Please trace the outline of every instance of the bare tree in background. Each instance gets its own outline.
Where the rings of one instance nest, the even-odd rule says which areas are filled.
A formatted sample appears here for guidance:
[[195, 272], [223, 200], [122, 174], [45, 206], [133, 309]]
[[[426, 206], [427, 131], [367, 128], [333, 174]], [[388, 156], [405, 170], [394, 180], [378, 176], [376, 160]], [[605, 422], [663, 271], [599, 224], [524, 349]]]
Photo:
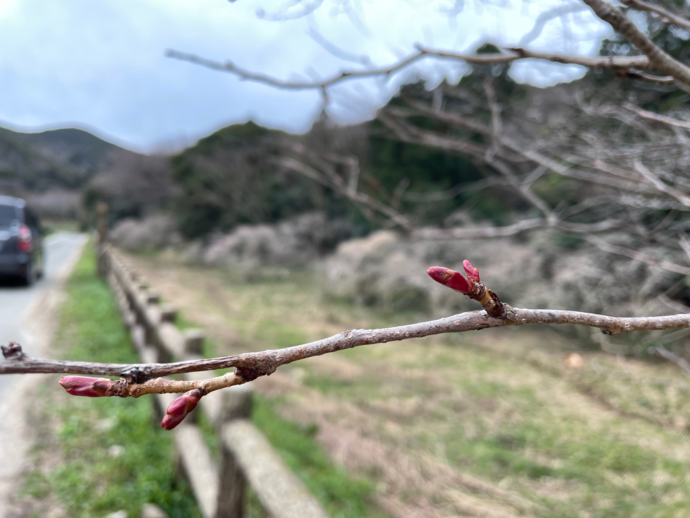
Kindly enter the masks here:
[[[283, 88], [321, 90], [327, 100], [329, 87], [347, 79], [391, 74], [416, 60], [431, 58], [451, 59], [487, 68], [481, 74], [477, 68], [472, 88], [459, 88], [444, 84], [432, 92], [414, 86], [403, 88], [398, 99], [377, 113], [384, 136], [406, 142], [466, 156], [487, 171], [480, 185], [458, 185], [446, 193], [409, 193], [432, 201], [466, 190], [497, 185], [532, 208], [525, 216], [503, 226], [425, 227], [399, 207], [408, 187], [403, 180], [394, 193], [383, 196], [365, 181], [358, 156], [321, 143], [286, 140], [287, 153], [273, 158], [275, 164], [307, 176], [353, 201], [368, 216], [384, 226], [399, 227], [416, 239], [481, 238], [515, 235], [544, 227], [581, 235], [603, 250], [656, 266], [684, 277], [690, 274], [690, 240], [686, 215], [690, 206], [690, 178], [685, 170], [690, 157], [687, 149], [689, 114], [679, 108], [663, 114], [648, 109], [659, 96], [685, 92], [690, 86], [690, 67], [666, 51], [675, 38], [678, 49], [688, 36], [685, 32], [669, 31], [665, 46], [658, 44], [654, 32], [669, 28], [690, 29], [690, 13], [632, 0], [623, 2], [632, 10], [647, 15], [649, 34], [633, 23], [620, 8], [600, 0], [585, 0], [568, 5], [590, 8], [596, 16], [610, 24], [622, 39], [608, 47], [620, 51], [607, 56], [591, 57], [535, 52], [522, 48], [472, 55], [421, 48], [404, 60], [387, 67], [343, 73], [322, 81], [287, 82], [194, 56], [172, 53], [176, 57]], [[312, 343], [276, 350], [212, 359], [163, 364], [126, 365], [38, 360], [26, 357], [16, 343], [2, 349], [8, 361], [0, 364], [0, 373], [54, 372], [122, 376], [122, 380], [64, 379], [63, 386], [76, 395], [136, 397], [140, 394], [220, 389], [270, 374], [282, 365], [305, 358], [365, 345], [439, 334], [527, 324], [574, 324], [612, 333], [690, 328], [687, 308], [674, 306], [685, 314], [623, 318], [569, 311], [521, 309], [504, 304], [479, 280], [479, 272], [466, 261], [467, 277], [439, 266], [427, 271], [434, 280], [481, 303], [483, 310], [396, 328], [348, 331]], [[509, 104], [496, 87], [506, 65], [524, 59], [581, 65], [603, 72], [599, 89], [594, 81], [582, 90], [577, 84], [561, 89], [562, 97], [536, 111], [530, 99]], [[160, 376], [233, 367], [235, 371], [220, 378], [190, 382], [163, 380]], [[557, 178], [567, 183], [569, 196], [553, 197], [539, 185]], [[131, 272], [113, 256], [116, 273], [126, 283], [136, 282]], [[563, 9], [537, 20], [537, 29], [564, 14]], [[687, 364], [666, 350], [659, 353], [687, 369]], [[641, 252], [643, 247], [654, 248], [656, 255]]]
[[82, 211], [80, 193], [59, 189], [52, 189], [45, 192], [39, 193], [32, 193], [25, 196], [30, 205], [37, 211], [41, 218], [48, 220], [58, 220], [72, 221], [80, 219], [83, 216]]
[[85, 190], [85, 204], [89, 210], [94, 210], [97, 201], [103, 201], [109, 204], [110, 209], [118, 218], [127, 217], [143, 217], [148, 210], [160, 210], [170, 199], [174, 193], [171, 168], [167, 157], [142, 155], [127, 153], [114, 152], [109, 156], [106, 167], [93, 178]]
[[[382, 194], [361, 179], [369, 174], [355, 154], [327, 150], [305, 143], [287, 142], [291, 155], [275, 159], [283, 167], [314, 179], [353, 201], [368, 218], [384, 228], [399, 228], [416, 240], [506, 237], [544, 229], [577, 236], [599, 250], [670, 272], [673, 286], [658, 299], [671, 310], [687, 312], [686, 276], [690, 273], [690, 242], [687, 214], [690, 207], [690, 188], [688, 138], [690, 115], [686, 107], [690, 83], [689, 50], [690, 10], [675, 3], [622, 0], [618, 5], [601, 0], [583, 0], [564, 3], [537, 16], [533, 28], [511, 47], [482, 53], [468, 54], [417, 45], [407, 58], [378, 69], [360, 60], [364, 67], [345, 71], [318, 81], [286, 81], [237, 67], [178, 52], [169, 53], [174, 57], [280, 88], [320, 90], [326, 105], [334, 85], [372, 77], [387, 78], [421, 60], [452, 60], [470, 65], [470, 72], [458, 85], [442, 84], [430, 92], [420, 84], [404, 86], [395, 99], [376, 114], [383, 128], [380, 136], [465, 157], [483, 171], [486, 177], [478, 182], [462, 183], [442, 192], [419, 192], [403, 176], [394, 191]], [[514, 220], [500, 225], [475, 221], [459, 226], [456, 215], [450, 213], [443, 224], [429, 227], [404, 208], [406, 203], [434, 203], [469, 192], [477, 192], [488, 189], [500, 190], [505, 200], [515, 200], [528, 208], [514, 212]], [[528, 45], [550, 26], [560, 24], [566, 39], [569, 16], [588, 12], [611, 26], [616, 34], [602, 43], [599, 57], [532, 51]], [[508, 67], [522, 59], [586, 67], [591, 71], [583, 80], [543, 91], [528, 87], [526, 98], [515, 99], [501, 86]], [[464, 2], [456, 2], [459, 11]]]
[[[690, 274], [690, 246], [685, 215], [690, 207], [690, 178], [686, 171], [690, 156], [687, 148], [690, 113], [678, 106], [663, 115], [645, 108], [676, 92], [690, 91], [690, 68], [661, 47], [654, 38], [665, 30], [665, 48], [679, 48], [687, 41], [690, 12], [635, 0], [622, 1], [630, 13], [645, 15], [648, 31], [641, 30], [622, 9], [602, 0], [581, 0], [544, 12], [522, 42], [529, 42], [548, 25], [577, 10], [589, 9], [617, 32], [618, 39], [608, 43], [608, 56], [589, 57], [538, 52], [517, 46], [490, 53], [469, 55], [418, 46], [409, 57], [386, 67], [346, 71], [320, 81], [285, 81], [236, 67], [171, 50], [171, 56], [285, 89], [320, 89], [327, 103], [331, 86], [365, 77], [388, 76], [421, 59], [457, 60], [474, 66], [473, 75], [485, 77], [472, 87], [443, 84], [431, 92], [419, 87], [403, 87], [396, 101], [379, 110], [376, 118], [386, 127], [385, 137], [462, 155], [481, 165], [487, 177], [476, 185], [459, 185], [446, 192], [417, 194], [401, 179], [400, 192], [378, 197], [362, 180], [361, 164], [356, 155], [293, 142], [286, 143], [292, 155], [275, 159], [280, 165], [307, 176], [352, 200], [366, 216], [383, 226], [401, 228], [417, 239], [496, 237], [513, 235], [544, 227], [582, 235], [597, 247], [683, 275]], [[401, 198], [428, 202], [497, 185], [532, 207], [530, 215], [503, 226], [424, 227], [390, 201]], [[585, 66], [599, 73], [599, 81], [583, 81], [558, 90], [564, 95], [537, 106], [544, 96], [536, 94], [520, 104], [497, 91], [496, 79], [509, 64], [526, 59]], [[571, 196], [551, 200], [540, 194], [542, 184], [556, 176], [567, 182]], [[660, 252], [654, 256], [638, 251], [651, 245]], [[622, 243], [605, 234], [615, 230], [615, 236], [626, 236]]]

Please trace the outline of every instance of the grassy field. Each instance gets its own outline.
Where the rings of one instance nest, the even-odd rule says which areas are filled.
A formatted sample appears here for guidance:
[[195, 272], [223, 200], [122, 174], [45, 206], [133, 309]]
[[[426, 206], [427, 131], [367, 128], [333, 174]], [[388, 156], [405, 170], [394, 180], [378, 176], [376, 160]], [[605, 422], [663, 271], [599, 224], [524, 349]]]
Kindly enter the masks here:
[[[175, 476], [173, 467], [172, 436], [154, 423], [150, 399], [96, 399], [69, 397], [56, 386], [56, 377], [40, 387], [40, 404], [31, 412], [39, 437], [33, 451], [35, 468], [27, 476], [24, 493], [33, 499], [34, 516], [45, 516], [47, 506], [60, 507], [62, 516], [93, 517], [124, 509], [131, 518], [138, 516], [142, 506], [149, 502], [157, 504], [172, 517], [201, 517], [187, 483]], [[129, 363], [138, 361], [119, 317], [113, 297], [104, 283], [95, 277], [94, 251], [88, 246], [66, 286], [66, 299], [61, 308], [61, 326], [55, 343], [58, 355], [74, 360]], [[252, 418], [266, 433], [273, 445], [334, 518], [355, 518], [363, 516], [384, 516], [373, 504], [373, 487], [364, 479], [351, 479], [343, 468], [336, 466], [314, 439], [313, 430], [282, 418], [277, 414], [272, 401], [259, 398]], [[266, 516], [254, 494], [249, 494], [247, 518], [262, 518]], [[209, 425], [204, 428], [210, 444], [215, 445], [215, 437]]]
[[[151, 401], [145, 399], [93, 399], [67, 396], [57, 385], [58, 378], [52, 378], [41, 387], [41, 397], [32, 417], [37, 422], [38, 441], [33, 450], [34, 466], [26, 481], [25, 493], [38, 501], [36, 516], [44, 516], [40, 501], [44, 500], [58, 506], [64, 516], [91, 518], [124, 509], [130, 517], [137, 517], [142, 506], [148, 502], [158, 504], [172, 517], [201, 517], [187, 484], [174, 477], [171, 435], [154, 426]], [[66, 287], [66, 298], [61, 307], [61, 325], [55, 342], [56, 354], [68, 359], [107, 362], [134, 362], [138, 360], [130, 344], [129, 337], [119, 318], [114, 300], [106, 286], [95, 277], [95, 255], [91, 247], [87, 247]]]
[[[360, 348], [297, 363], [255, 383], [269, 409], [296, 424], [298, 433], [315, 438], [336, 463], [372, 485], [380, 509], [393, 516], [561, 516], [622, 517], [686, 516], [690, 503], [690, 443], [687, 437], [690, 383], [675, 367], [583, 350], [584, 368], [572, 370], [563, 364], [563, 355], [578, 346], [555, 333], [520, 329], [500, 329]], [[203, 326], [213, 339], [217, 354], [294, 345], [352, 328], [388, 325], [416, 318], [412, 315], [385, 315], [325, 298], [313, 273], [297, 273], [247, 278], [238, 272], [193, 269], [162, 258], [148, 257], [133, 258], [138, 270], [192, 321]], [[273, 418], [257, 420], [270, 438]]]

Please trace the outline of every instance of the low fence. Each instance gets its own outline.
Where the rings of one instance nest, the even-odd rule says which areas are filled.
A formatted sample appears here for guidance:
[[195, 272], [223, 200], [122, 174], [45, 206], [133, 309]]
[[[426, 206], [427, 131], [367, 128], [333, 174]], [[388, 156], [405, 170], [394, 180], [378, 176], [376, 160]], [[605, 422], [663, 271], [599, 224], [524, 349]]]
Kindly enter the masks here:
[[[178, 469], [189, 481], [204, 518], [239, 518], [243, 517], [245, 488], [250, 485], [269, 515], [274, 518], [327, 518], [327, 513], [282, 461], [263, 435], [249, 420], [252, 404], [252, 389], [251, 383], [221, 390], [201, 399], [197, 410], [173, 431]], [[98, 247], [98, 271], [106, 278], [117, 299], [123, 321], [131, 331], [132, 341], [143, 363], [157, 363], [201, 358], [204, 335], [201, 330], [180, 330], [175, 324], [177, 313], [175, 309], [160, 302], [160, 297], [111, 245], [101, 241]], [[220, 454], [218, 459], [214, 459], [195, 420], [195, 413], [203, 411], [217, 432]], [[154, 395], [158, 427], [166, 408], [176, 396], [171, 394]], [[200, 379], [212, 377], [213, 373], [192, 373], [184, 375], [186, 379]]]

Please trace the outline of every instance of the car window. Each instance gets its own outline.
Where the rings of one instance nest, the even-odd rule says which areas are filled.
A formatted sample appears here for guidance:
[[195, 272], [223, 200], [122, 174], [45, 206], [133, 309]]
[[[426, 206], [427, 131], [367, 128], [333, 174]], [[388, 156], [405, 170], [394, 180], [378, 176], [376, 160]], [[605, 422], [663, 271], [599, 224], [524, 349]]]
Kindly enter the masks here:
[[10, 227], [14, 221], [18, 219], [17, 211], [15, 207], [10, 205], [0, 205], [0, 229], [6, 229]]

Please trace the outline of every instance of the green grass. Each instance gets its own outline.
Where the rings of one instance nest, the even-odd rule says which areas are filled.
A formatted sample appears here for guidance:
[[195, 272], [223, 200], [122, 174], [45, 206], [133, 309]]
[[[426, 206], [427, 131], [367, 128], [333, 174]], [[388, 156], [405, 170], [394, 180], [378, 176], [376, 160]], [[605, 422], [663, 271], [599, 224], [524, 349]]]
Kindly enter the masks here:
[[[39, 499], [54, 495], [63, 505], [67, 515], [77, 517], [101, 516], [122, 509], [135, 518], [144, 504], [150, 502], [160, 505], [170, 517], [196, 517], [200, 515], [187, 483], [174, 476], [172, 435], [159, 429], [155, 422], [150, 399], [97, 399], [65, 397], [56, 402], [52, 401], [42, 411], [44, 418], [57, 423], [56, 440], [62, 460], [58, 467], [48, 470], [35, 469], [27, 478], [24, 492]], [[272, 401], [257, 395], [252, 418], [287, 464], [334, 518], [385, 517], [374, 504], [373, 482], [363, 479], [352, 479], [344, 469], [336, 467], [314, 438], [315, 430], [305, 429], [279, 416]], [[60, 355], [65, 358], [101, 362], [132, 363], [138, 361], [127, 333], [119, 318], [115, 302], [107, 286], [95, 276], [95, 257], [91, 247], [87, 247], [66, 286], [66, 299], [61, 308], [61, 325], [56, 342]], [[293, 327], [276, 322], [263, 328], [262, 337], [272, 343], [300, 339]], [[218, 457], [217, 436], [207, 418], [200, 414], [198, 421], [210, 450]], [[266, 517], [255, 494], [250, 489], [247, 496], [247, 517]], [[198, 327], [180, 315], [178, 322], [181, 328]], [[204, 350], [209, 355], [217, 348], [207, 339]], [[52, 385], [43, 389], [42, 398], [51, 398]], [[36, 449], [40, 467], [41, 444]]]
[[[306, 427], [282, 418], [277, 411], [279, 400], [267, 398], [254, 393], [252, 420], [287, 465], [297, 476], [324, 507], [332, 518], [385, 518], [389, 516], [380, 512], [375, 503], [373, 481], [362, 477], [353, 478], [344, 469], [337, 467], [315, 439], [317, 429], [313, 427]], [[197, 420], [208, 447], [216, 458], [219, 456], [217, 435], [209, 420], [202, 413]], [[250, 488], [246, 504], [246, 515], [257, 518], [266, 516], [257, 497]], [[211, 340], [205, 340], [205, 350], [215, 350], [216, 348]], [[185, 320], [185, 327], [199, 327]]]
[[[141, 507], [148, 502], [158, 504], [171, 517], [199, 517], [200, 513], [187, 484], [174, 476], [172, 435], [159, 429], [153, 421], [152, 403], [149, 398], [133, 399], [95, 399], [72, 397], [54, 399], [52, 391], [58, 390], [53, 383], [43, 396], [50, 399], [44, 409], [45, 419], [57, 423], [56, 441], [61, 459], [58, 466], [48, 471], [36, 470], [28, 476], [25, 491], [38, 498], [50, 495], [57, 497], [64, 507], [66, 516], [89, 518], [124, 509], [131, 518], [138, 517]], [[91, 247], [87, 247], [66, 286], [67, 297], [61, 308], [61, 324], [56, 342], [58, 352], [64, 358], [102, 362], [137, 362], [129, 337], [119, 318], [115, 302], [106, 285], [95, 277], [95, 256]], [[39, 463], [43, 449], [40, 444], [36, 447]]]
[[[576, 372], [563, 367], [563, 353], [577, 349], [578, 344], [552, 334], [522, 328], [469, 333], [358, 348], [284, 367], [278, 372], [294, 382], [293, 389], [273, 398], [258, 398], [254, 420], [312, 492], [325, 502], [349, 501], [350, 508], [326, 507], [335, 516], [375, 516], [376, 508], [357, 509], [358, 502], [375, 497], [371, 477], [343, 488], [320, 471], [320, 463], [333, 468], [326, 454], [315, 441], [318, 430], [289, 420], [291, 414], [307, 422], [327, 422], [347, 435], [356, 432], [382, 446], [369, 465], [356, 464], [359, 475], [378, 477], [382, 490], [408, 474], [411, 482], [394, 489], [402, 504], [415, 499], [419, 492], [450, 514], [466, 514], [448, 495], [481, 499], [486, 505], [511, 505], [510, 501], [462, 487], [451, 475], [473, 476], [497, 489], [509, 491], [537, 505], [525, 514], [547, 517], [646, 517], [685, 516], [690, 505], [687, 474], [690, 470], [690, 444], [685, 432], [690, 426], [690, 386], [682, 374], [663, 364], [646, 363], [580, 349], [587, 367]], [[217, 354], [296, 345], [354, 327], [380, 327], [418, 318], [407, 315], [392, 316], [358, 308], [321, 296], [316, 275], [300, 272], [278, 280], [246, 279], [236, 273], [210, 269], [176, 268], [179, 303], [199, 322], [218, 332]], [[412, 462], [423, 457], [440, 468], [432, 486], [411, 473], [387, 474], [386, 470], [399, 456]], [[155, 285], [156, 271], [177, 266], [157, 262], [145, 272]], [[435, 477], [432, 468], [423, 477]], [[234, 344], [222, 339], [233, 335]], [[513, 514], [521, 514], [517, 503]]]
[[332, 518], [356, 518], [360, 517], [381, 518], [386, 516], [375, 507], [373, 482], [364, 478], [352, 479], [344, 469], [335, 467], [328, 455], [319, 445], [314, 437], [317, 431], [316, 427], [304, 427], [281, 418], [276, 410], [277, 400], [260, 397], [256, 397], [252, 419], [286, 463], [297, 475], [312, 493], [325, 507]]

